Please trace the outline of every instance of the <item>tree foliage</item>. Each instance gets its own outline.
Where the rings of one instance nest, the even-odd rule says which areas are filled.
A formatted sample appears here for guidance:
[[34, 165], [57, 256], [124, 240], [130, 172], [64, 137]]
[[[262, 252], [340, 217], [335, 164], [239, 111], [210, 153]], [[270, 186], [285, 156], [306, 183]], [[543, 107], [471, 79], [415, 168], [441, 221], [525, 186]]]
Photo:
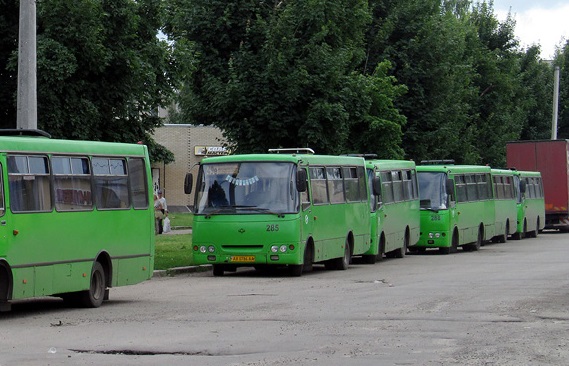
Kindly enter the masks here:
[[[392, 157], [400, 156], [401, 126], [405, 121], [390, 102], [390, 95], [398, 95], [402, 90], [380, 69], [373, 75], [362, 75], [354, 71], [363, 59], [363, 35], [370, 18], [365, 0], [325, 0], [301, 2], [285, 1], [234, 1], [178, 0], [170, 3], [166, 33], [175, 40], [185, 39], [195, 43], [198, 63], [195, 73], [189, 78], [181, 91], [181, 107], [188, 120], [220, 127], [236, 152], [263, 152], [272, 147], [287, 147], [308, 146], [320, 153], [337, 153], [363, 149], [374, 151], [381, 149], [393, 153]], [[353, 138], [356, 129], [389, 133], [390, 140], [378, 141], [355, 136], [364, 146], [357, 146]]]
[[[169, 151], [153, 142], [149, 134], [162, 123], [157, 114], [158, 107], [168, 104], [176, 85], [173, 51], [168, 43], [157, 38], [157, 33], [161, 26], [161, 0], [104, 0], [100, 1], [86, 0], [69, 1], [61, 0], [47, 0], [37, 3], [37, 68], [38, 128], [48, 131], [53, 137], [60, 138], [128, 142], [135, 143], [141, 140], [149, 146], [153, 160], [172, 161], [173, 156]], [[17, 48], [6, 47], [7, 54], [12, 54], [6, 70], [13, 78], [17, 73]], [[15, 103], [3, 106], [3, 113], [12, 116]], [[9, 118], [5, 124], [15, 128], [15, 118]], [[5, 25], [11, 25], [14, 18], [5, 20]], [[2, 7], [10, 5], [18, 2], [5, 2]], [[10, 15], [18, 9], [9, 7]], [[15, 95], [15, 90], [11, 88], [11, 96]]]
[[[312, 147], [319, 153], [377, 153], [381, 158], [454, 159], [458, 162], [505, 166], [505, 144], [509, 140], [550, 138], [553, 79], [553, 67], [539, 58], [539, 43], [522, 50], [514, 34], [516, 23], [511, 15], [501, 22], [494, 13], [493, 1], [447, 0], [312, 0], [299, 2], [287, 0], [46, 0], [38, 3], [38, 78], [39, 126], [57, 137], [136, 142], [141, 140], [149, 145], [154, 160], [170, 161], [173, 155], [152, 141], [149, 135], [161, 122], [155, 112], [159, 106], [170, 106], [175, 93], [179, 109], [171, 109], [172, 122], [219, 126], [234, 152], [263, 152], [272, 147]], [[18, 1], [0, 0], [0, 126], [14, 127], [16, 115], [16, 68]], [[559, 138], [569, 138], [569, 66], [569, 44], [560, 45], [553, 63], [561, 68], [559, 119]], [[156, 37], [158, 28], [170, 38], [168, 42]]]
[[[558, 120], [558, 138], [569, 139], [569, 65], [569, 41], [566, 41], [565, 45], [559, 48], [555, 55], [554, 65], [560, 68], [559, 100], [558, 109], [559, 107]], [[552, 101], [552, 94], [549, 95]]]

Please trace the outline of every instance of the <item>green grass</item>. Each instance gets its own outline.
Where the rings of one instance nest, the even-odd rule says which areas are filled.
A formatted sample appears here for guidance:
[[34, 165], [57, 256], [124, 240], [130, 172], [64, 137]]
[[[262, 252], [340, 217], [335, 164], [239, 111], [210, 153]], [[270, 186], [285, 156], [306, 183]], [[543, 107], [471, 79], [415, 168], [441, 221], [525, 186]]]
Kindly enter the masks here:
[[174, 235], [156, 235], [155, 264], [155, 270], [166, 270], [171, 268], [187, 266], [191, 265], [192, 253], [191, 255], [192, 235], [190, 234], [178, 234]]
[[168, 216], [170, 220], [171, 224], [171, 227], [192, 227], [193, 223], [193, 214], [191, 213], [169, 213]]

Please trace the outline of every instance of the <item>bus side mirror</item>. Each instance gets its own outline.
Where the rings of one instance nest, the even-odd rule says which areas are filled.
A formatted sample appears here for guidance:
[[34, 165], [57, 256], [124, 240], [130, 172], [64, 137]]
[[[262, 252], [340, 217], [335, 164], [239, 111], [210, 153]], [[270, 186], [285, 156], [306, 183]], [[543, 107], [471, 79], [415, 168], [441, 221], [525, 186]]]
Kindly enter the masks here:
[[381, 196], [381, 182], [379, 178], [375, 177], [374, 177], [372, 181], [372, 187], [373, 195], [377, 196]]
[[520, 183], [520, 191], [522, 194], [526, 192], [526, 181], [521, 180]]
[[189, 194], [192, 192], [193, 184], [193, 176], [191, 173], [187, 173], [185, 177], [184, 184], [184, 192], [185, 194]]
[[305, 192], [307, 189], [307, 175], [306, 170], [302, 169], [298, 169], [296, 173], [296, 187], [298, 192]]
[[454, 197], [454, 181], [450, 178], [446, 180], [446, 192], [449, 197]]

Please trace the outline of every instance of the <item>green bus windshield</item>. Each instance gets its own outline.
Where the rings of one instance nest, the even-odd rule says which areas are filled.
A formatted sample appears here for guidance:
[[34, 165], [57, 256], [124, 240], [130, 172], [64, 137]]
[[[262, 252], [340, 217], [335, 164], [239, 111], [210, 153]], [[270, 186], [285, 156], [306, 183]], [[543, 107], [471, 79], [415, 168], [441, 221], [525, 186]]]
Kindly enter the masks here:
[[242, 214], [265, 213], [293, 213], [299, 211], [299, 195], [296, 189], [295, 179], [296, 165], [289, 162], [232, 162], [228, 163], [221, 163], [205, 164], [201, 166], [198, 180], [194, 212], [198, 214]]
[[419, 189], [420, 199], [420, 208], [433, 210], [448, 209], [448, 196], [446, 192], [446, 181], [447, 175], [442, 172], [418, 172]]

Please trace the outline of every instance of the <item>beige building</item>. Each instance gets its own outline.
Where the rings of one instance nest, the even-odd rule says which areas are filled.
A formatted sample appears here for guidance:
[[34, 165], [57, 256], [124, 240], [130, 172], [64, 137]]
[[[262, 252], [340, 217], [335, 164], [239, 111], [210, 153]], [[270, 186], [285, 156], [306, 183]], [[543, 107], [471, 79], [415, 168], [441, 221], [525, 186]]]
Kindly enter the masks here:
[[196, 178], [197, 172], [197, 163], [206, 156], [225, 154], [225, 150], [222, 145], [224, 141], [221, 130], [216, 127], [208, 126], [199, 126], [183, 124], [167, 124], [155, 130], [153, 137], [156, 142], [164, 146], [174, 154], [175, 161], [169, 164], [159, 163], [152, 164], [152, 171], [154, 190], [162, 189], [169, 211], [188, 211], [193, 203], [193, 194], [188, 195], [184, 193], [184, 182], [186, 174], [191, 171]]

